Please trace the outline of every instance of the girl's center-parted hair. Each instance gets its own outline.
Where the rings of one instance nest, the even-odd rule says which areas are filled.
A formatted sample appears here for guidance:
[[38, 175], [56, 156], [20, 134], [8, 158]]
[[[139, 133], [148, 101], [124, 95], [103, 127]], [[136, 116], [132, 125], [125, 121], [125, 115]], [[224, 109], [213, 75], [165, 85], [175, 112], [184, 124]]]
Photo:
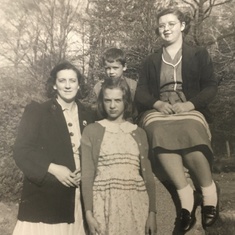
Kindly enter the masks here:
[[104, 53], [102, 57], [102, 63], [104, 66], [106, 61], [110, 63], [118, 61], [119, 62], [124, 66], [125, 66], [126, 62], [126, 55], [123, 50], [122, 50], [118, 48], [111, 48], [107, 49]]
[[[170, 14], [172, 14], [176, 16], [178, 20], [182, 23], [183, 22], [185, 23], [185, 27], [183, 31], [184, 34], [187, 35], [189, 31], [191, 26], [190, 23], [192, 19], [191, 18], [189, 14], [189, 13], [186, 12], [184, 13], [180, 10], [177, 8], [167, 8], [165, 9], [164, 9], [157, 14], [157, 23], [159, 23], [160, 16], [161, 17]], [[155, 31], [157, 35], [159, 35], [159, 31], [158, 26]]]
[[77, 98], [82, 98], [86, 92], [85, 90], [83, 91], [81, 91], [81, 89], [85, 89], [84, 85], [84, 81], [83, 76], [79, 70], [78, 68], [77, 68], [71, 63], [67, 61], [63, 61], [56, 65], [55, 66], [51, 71], [50, 74], [50, 76], [47, 81], [46, 86], [46, 90], [48, 98], [52, 98], [56, 96], [57, 92], [53, 87], [55, 85], [57, 77], [58, 72], [62, 71], [63, 70], [72, 70], [76, 73], [80, 89], [77, 95]]
[[131, 94], [129, 86], [125, 80], [121, 78], [115, 79], [106, 78], [103, 83], [97, 100], [97, 108], [98, 116], [101, 118], [107, 118], [108, 116], [105, 110], [104, 105], [104, 91], [107, 89], [116, 89], [116, 88], [121, 90], [123, 94], [124, 110], [123, 118], [125, 119], [130, 118], [132, 117], [133, 111]]

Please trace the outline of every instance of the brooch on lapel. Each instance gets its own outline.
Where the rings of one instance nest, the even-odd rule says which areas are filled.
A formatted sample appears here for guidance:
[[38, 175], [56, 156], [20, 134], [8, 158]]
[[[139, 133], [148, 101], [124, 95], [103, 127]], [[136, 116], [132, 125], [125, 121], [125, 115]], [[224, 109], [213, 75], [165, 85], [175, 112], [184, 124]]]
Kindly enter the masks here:
[[51, 108], [53, 108], [51, 109], [55, 111], [57, 108], [55, 104], [52, 104]]
[[83, 126], [87, 126], [87, 121], [85, 120], [83, 120]]

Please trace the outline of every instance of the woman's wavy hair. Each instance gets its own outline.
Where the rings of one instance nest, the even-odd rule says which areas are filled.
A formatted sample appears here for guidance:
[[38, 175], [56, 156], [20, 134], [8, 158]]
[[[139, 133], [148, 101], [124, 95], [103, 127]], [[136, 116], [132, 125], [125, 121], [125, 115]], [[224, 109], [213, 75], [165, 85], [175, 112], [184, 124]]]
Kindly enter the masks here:
[[[184, 35], [187, 35], [189, 31], [191, 26], [190, 23], [192, 19], [189, 14], [190, 13], [184, 13], [177, 8], [168, 8], [164, 9], [157, 14], [157, 20], [158, 24], [159, 22], [160, 17], [161, 17], [168, 14], [172, 14], [176, 16], [181, 23], [183, 22], [185, 23], [185, 27], [183, 31]], [[159, 31], [158, 26], [155, 31], [158, 36], [159, 36]]]
[[76, 99], [84, 98], [86, 96], [87, 92], [87, 88], [85, 87], [84, 78], [80, 71], [71, 63], [67, 61], [63, 61], [58, 64], [51, 70], [50, 75], [46, 83], [46, 87], [47, 97], [49, 98], [53, 98], [57, 96], [57, 90], [56, 90], [52, 87], [55, 85], [58, 72], [62, 71], [63, 70], [72, 70], [76, 73], [78, 81], [78, 83], [80, 87], [77, 94]]
[[126, 119], [131, 118], [133, 113], [133, 109], [132, 102], [131, 94], [129, 86], [126, 81], [122, 78], [115, 79], [107, 78], [106, 78], [103, 83], [97, 100], [97, 111], [99, 118], [103, 119], [108, 117], [106, 110], [105, 112], [104, 103], [104, 93], [106, 89], [113, 89], [117, 88], [121, 90], [123, 94], [124, 110], [123, 118]]

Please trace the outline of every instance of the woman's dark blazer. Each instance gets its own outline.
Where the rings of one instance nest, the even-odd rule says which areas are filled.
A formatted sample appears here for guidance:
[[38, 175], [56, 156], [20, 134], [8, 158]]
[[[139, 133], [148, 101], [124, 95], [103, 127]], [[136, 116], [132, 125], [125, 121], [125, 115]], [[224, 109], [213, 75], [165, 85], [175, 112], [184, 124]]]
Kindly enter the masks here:
[[[42, 104], [33, 102], [27, 106], [24, 113], [19, 127], [18, 134], [14, 147], [14, 152], [13, 156], [18, 166], [24, 174], [24, 179], [23, 184], [22, 195], [19, 207], [18, 219], [23, 221], [53, 223], [58, 223], [65, 222], [70, 223], [74, 222], [74, 214], [75, 188], [71, 188], [66, 187], [55, 178], [52, 174], [48, 173], [48, 168], [51, 163], [67, 166], [71, 171], [75, 171], [75, 165], [69, 132], [67, 126], [61, 107], [54, 98]], [[92, 113], [87, 111], [82, 104], [78, 102], [78, 108], [80, 125], [81, 131], [88, 124], [94, 121], [94, 117]]]
[[[204, 114], [204, 115], [209, 123], [211, 120], [211, 116], [209, 110], [207, 106], [212, 100], [215, 96], [217, 92], [217, 81], [214, 75], [213, 69], [213, 65], [210, 57], [206, 49], [201, 47], [190, 46], [183, 42], [182, 49], [182, 69], [183, 91], [185, 95], [187, 100], [192, 102], [197, 110]], [[160, 75], [162, 59], [162, 53], [163, 49], [161, 49], [152, 54], [144, 61], [142, 70], [141, 70], [136, 92], [135, 100], [139, 114], [147, 110], [153, 109], [153, 105], [156, 101], [160, 99]]]

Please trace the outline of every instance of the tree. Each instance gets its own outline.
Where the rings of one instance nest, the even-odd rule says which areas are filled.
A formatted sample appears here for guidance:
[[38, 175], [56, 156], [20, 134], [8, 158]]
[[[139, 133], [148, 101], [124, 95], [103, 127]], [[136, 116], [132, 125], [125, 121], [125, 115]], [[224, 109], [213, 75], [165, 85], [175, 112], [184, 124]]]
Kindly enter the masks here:
[[[5, 50], [2, 50], [1, 55], [16, 66], [23, 66], [35, 77], [43, 77], [47, 76], [49, 70], [56, 63], [61, 60], [68, 59], [74, 47], [78, 37], [74, 32], [79, 25], [80, 18], [79, 10], [81, 10], [82, 1], [76, 0], [18, 0], [11, 3], [7, 2], [4, 9], [6, 22], [5, 27], [1, 27], [1, 35], [0, 39]], [[8, 4], [12, 4], [9, 9]]]
[[112, 0], [105, 0], [95, 1], [89, 0], [87, 10], [88, 18], [87, 23], [89, 26], [89, 53], [90, 57], [89, 66], [90, 71], [88, 76], [91, 80], [95, 80], [99, 78], [99, 76], [103, 76], [100, 68], [99, 59], [102, 53], [107, 47], [116, 46], [124, 49], [128, 56], [128, 75], [137, 78], [139, 64], [143, 57], [153, 50], [157, 43], [155, 32], [156, 24], [156, 13], [158, 9], [171, 3], [173, 1], [163, 1], [159, 2], [155, 0], [140, 1], [136, 0], [122, 0], [118, 1]]
[[206, 37], [207, 35], [202, 33], [205, 31], [205, 26], [203, 23], [205, 20], [209, 18], [211, 14], [213, 9], [220, 6], [225, 5], [233, 1], [231, 0], [182, 0], [186, 5], [190, 6], [191, 9], [194, 22], [193, 33], [193, 37], [194, 41], [197, 45], [201, 45], [205, 44]]
[[[5, 14], [5, 21], [3, 17], [3, 23], [0, 29], [0, 34], [1, 46], [0, 55], [13, 64], [15, 70], [18, 70], [19, 65], [22, 63], [24, 57], [28, 51], [28, 41], [27, 43], [28, 37], [28, 9], [24, 8], [23, 1], [15, 1], [11, 3], [11, 8], [8, 7], [8, 2], [2, 2], [2, 8]], [[18, 11], [19, 7], [22, 10]]]

